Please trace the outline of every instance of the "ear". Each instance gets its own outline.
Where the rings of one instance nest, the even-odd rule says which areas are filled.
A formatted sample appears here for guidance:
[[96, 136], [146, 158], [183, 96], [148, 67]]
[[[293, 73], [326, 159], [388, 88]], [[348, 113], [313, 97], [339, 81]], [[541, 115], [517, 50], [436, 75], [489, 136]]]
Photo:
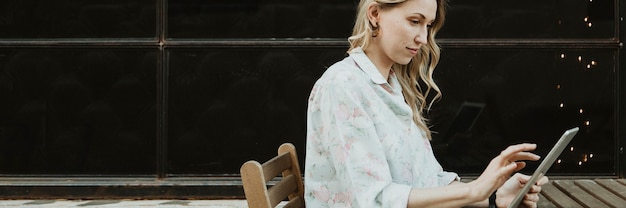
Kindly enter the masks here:
[[367, 9], [367, 16], [371, 26], [376, 27], [380, 26], [378, 24], [378, 23], [380, 19], [380, 8], [378, 3], [377, 2], [373, 2], [371, 3], [370, 3]]

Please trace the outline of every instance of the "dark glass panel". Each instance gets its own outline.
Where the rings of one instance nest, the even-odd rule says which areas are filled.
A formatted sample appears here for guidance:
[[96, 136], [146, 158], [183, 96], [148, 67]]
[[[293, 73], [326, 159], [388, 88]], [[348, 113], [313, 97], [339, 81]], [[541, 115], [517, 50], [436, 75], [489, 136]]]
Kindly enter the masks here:
[[[357, 0], [339, 2], [333, 1], [265, 1], [261, 2], [255, 1], [238, 0], [225, 2], [186, 0], [170, 0], [169, 5], [169, 38], [346, 38], [350, 35], [355, 16]], [[583, 1], [557, 0], [544, 1], [540, 0], [527, 1], [499, 0], [469, 0], [467, 1], [451, 1], [445, 26], [437, 37], [442, 38], [598, 38], [605, 39], [615, 37], [615, 16], [614, 1], [610, 0]]]
[[[614, 75], [615, 62], [613, 50], [588, 50], [446, 49], [435, 76], [444, 94], [443, 99], [436, 103], [429, 115], [438, 134], [434, 136], [433, 145], [441, 162], [447, 169], [466, 174], [480, 173], [489, 161], [508, 145], [521, 142], [539, 143], [538, 154], [545, 154], [564, 130], [578, 125], [582, 130], [572, 143], [574, 150], [562, 154], [560, 163], [553, 168], [551, 173], [604, 175], [614, 173]], [[311, 86], [328, 65], [342, 58], [345, 49], [290, 49], [221, 49], [203, 50], [179, 49], [170, 51], [169, 104], [169, 174], [208, 174], [237, 173], [241, 164], [249, 159], [264, 160], [273, 156], [278, 145], [286, 141], [295, 143], [299, 150], [304, 150], [306, 100]], [[452, 122], [468, 123], [467, 118], [454, 116], [464, 102], [481, 103], [484, 107], [468, 131], [453, 132]], [[536, 163], [529, 163], [530, 171]]]
[[156, 126], [156, 50], [122, 49], [117, 50], [99, 49], [5, 49], [0, 55], [0, 124], [0, 174], [155, 174]]
[[292, 142], [300, 152], [301, 164], [304, 164], [304, 144], [306, 121], [306, 105], [311, 88], [314, 82], [328, 66], [344, 57], [345, 47], [334, 48], [310, 49], [300, 47], [296, 49], [173, 49], [169, 51], [169, 83], [168, 152], [169, 164], [168, 173], [179, 174], [207, 174], [238, 173], [242, 163], [251, 159], [262, 161], [275, 156], [277, 147], [284, 142]]
[[615, 4], [613, 0], [580, 0], [576, 1], [566, 0], [539, 0], [525, 1], [503, 0], [465, 0], [461, 1], [451, 1], [446, 19], [446, 23], [437, 37], [442, 38], [597, 38], [606, 39], [616, 37], [615, 30]]
[[4, 0], [0, 7], [0, 38], [16, 39], [47, 38], [157, 38], [157, 31], [156, 0], [136, 0], [132, 1], [120, 0], [111, 1], [105, 0], [92, 0], [88, 1], [78, 0], [59, 0], [49, 1], [27, 0]]
[[[537, 154], [545, 155], [563, 132], [567, 129], [577, 126], [582, 129], [571, 143], [572, 149], [568, 148], [560, 157], [561, 161], [550, 170], [550, 174], [569, 175], [610, 175], [615, 173], [615, 154], [617, 144], [615, 138], [615, 86], [616, 50], [605, 49], [573, 50], [485, 49], [447, 49], [442, 53], [443, 58], [435, 73], [435, 77], [443, 93], [443, 99], [437, 102], [430, 113], [434, 130], [440, 133], [433, 136], [433, 145], [444, 168], [462, 173], [480, 173], [491, 159], [510, 144], [525, 142], [533, 142], [538, 144]], [[462, 109], [477, 112], [475, 108], [461, 108], [465, 102], [483, 104], [484, 108], [475, 117], [472, 113], [456, 114]], [[532, 161], [526, 171], [533, 170], [538, 164]]]
[[168, 38], [175, 38], [346, 38], [350, 35], [358, 1], [354, 0], [346, 1], [315, 1], [293, 0], [258, 1], [240, 0], [218, 1], [179, 0], [168, 0]]

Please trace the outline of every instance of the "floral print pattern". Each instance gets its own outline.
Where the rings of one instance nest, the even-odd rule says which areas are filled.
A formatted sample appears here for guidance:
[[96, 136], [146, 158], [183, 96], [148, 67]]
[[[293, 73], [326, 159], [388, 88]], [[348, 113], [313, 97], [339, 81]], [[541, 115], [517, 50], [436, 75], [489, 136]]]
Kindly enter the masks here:
[[307, 118], [307, 137], [305, 171], [305, 198], [307, 207], [406, 207], [411, 188], [426, 188], [446, 185], [458, 179], [458, 174], [445, 172], [435, 158], [429, 141], [413, 121], [411, 108], [404, 101], [401, 87], [395, 75], [391, 73], [388, 80], [384, 78], [361, 49], [352, 49], [349, 57], [331, 66], [315, 84], [310, 95]]

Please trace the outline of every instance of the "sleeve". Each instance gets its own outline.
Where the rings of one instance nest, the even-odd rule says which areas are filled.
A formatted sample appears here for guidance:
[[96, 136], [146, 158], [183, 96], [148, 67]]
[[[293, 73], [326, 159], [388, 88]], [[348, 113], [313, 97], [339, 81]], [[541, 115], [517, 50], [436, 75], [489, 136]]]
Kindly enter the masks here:
[[442, 171], [438, 174], [439, 181], [438, 185], [441, 186], [445, 186], [450, 184], [455, 181], [459, 181], [461, 180], [457, 173], [452, 172]]
[[[324, 129], [324, 134], [318, 136], [326, 148], [336, 171], [337, 180], [346, 190], [340, 191], [352, 202], [354, 207], [406, 207], [411, 187], [407, 185], [393, 184], [385, 152], [376, 132], [375, 124], [382, 121], [376, 120], [369, 115], [367, 109], [375, 106], [367, 106], [369, 103], [361, 91], [365, 90], [353, 84], [334, 84], [326, 87], [323, 101], [319, 102], [318, 121]], [[350, 83], [355, 81], [346, 80], [338, 83]]]

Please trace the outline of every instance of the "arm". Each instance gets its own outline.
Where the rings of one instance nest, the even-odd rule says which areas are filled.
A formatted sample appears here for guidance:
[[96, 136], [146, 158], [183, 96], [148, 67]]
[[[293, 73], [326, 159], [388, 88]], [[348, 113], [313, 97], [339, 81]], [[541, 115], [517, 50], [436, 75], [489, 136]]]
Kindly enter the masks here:
[[[487, 207], [487, 200], [490, 195], [504, 184], [510, 177], [515, 172], [525, 167], [523, 160], [538, 160], [540, 156], [527, 152], [536, 149], [536, 144], [517, 144], [509, 147], [491, 161], [481, 176], [472, 182], [466, 183], [455, 182], [447, 186], [430, 189], [412, 189], [409, 196], [408, 207], [451, 207], [476, 206]], [[499, 205], [509, 203], [512, 198], [507, 201], [501, 200]]]
[[417, 189], [415, 188], [411, 190], [409, 197], [408, 207], [461, 207], [469, 205], [469, 207], [487, 207], [487, 200], [480, 200], [480, 196], [474, 193], [470, 184], [459, 182], [454, 182], [447, 186], [428, 189]]
[[[497, 202], [496, 200], [497, 207], [506, 207], [513, 199], [518, 192], [525, 184], [530, 178], [530, 176], [525, 175], [517, 173], [504, 183], [497, 191]], [[530, 191], [526, 196], [523, 202], [526, 207], [536, 207], [536, 204], [539, 199], [539, 194], [541, 190], [541, 186], [549, 182], [548, 178], [544, 176], [532, 187]], [[487, 198], [483, 200], [479, 201], [469, 204], [463, 207], [488, 207], [489, 203]], [[463, 187], [469, 184], [461, 182], [455, 181], [448, 186], [453, 189], [459, 188], [462, 192], [465, 188]]]

